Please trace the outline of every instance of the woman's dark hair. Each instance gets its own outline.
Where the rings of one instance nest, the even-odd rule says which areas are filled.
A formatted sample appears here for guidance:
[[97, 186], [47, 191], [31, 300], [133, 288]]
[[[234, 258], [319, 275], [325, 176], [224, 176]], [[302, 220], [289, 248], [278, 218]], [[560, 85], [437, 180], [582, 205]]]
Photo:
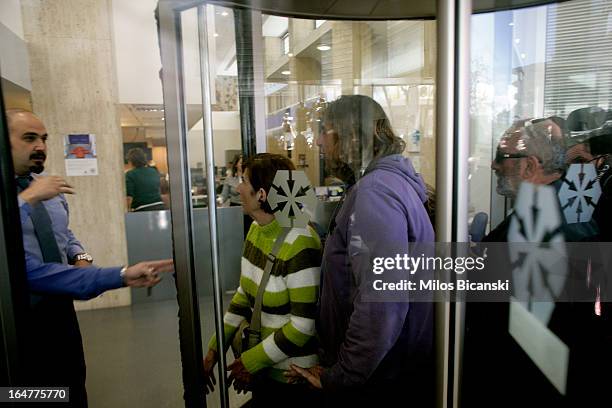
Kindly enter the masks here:
[[[277, 170], [296, 170], [295, 166], [291, 160], [284, 156], [276, 154], [264, 153], [260, 153], [246, 159], [243, 164], [243, 174], [248, 172], [248, 178], [255, 192], [262, 188], [268, 194], [273, 181], [276, 174]], [[273, 214], [268, 201], [262, 203], [262, 208], [266, 213]]]
[[147, 165], [147, 159], [144, 151], [140, 148], [131, 148], [127, 153], [127, 159], [133, 166], [138, 167], [143, 167]]
[[335, 149], [335, 159], [347, 164], [357, 173], [365, 168], [371, 160], [394, 154], [401, 154], [405, 148], [405, 142], [393, 132], [389, 119], [380, 105], [370, 97], [362, 95], [344, 95], [327, 105], [324, 120], [325, 124], [333, 129], [337, 138]]
[[239, 154], [235, 155], [231, 163], [231, 169], [232, 175], [234, 178], [237, 174], [237, 167], [238, 163], [243, 156], [241, 155], [243, 154]]

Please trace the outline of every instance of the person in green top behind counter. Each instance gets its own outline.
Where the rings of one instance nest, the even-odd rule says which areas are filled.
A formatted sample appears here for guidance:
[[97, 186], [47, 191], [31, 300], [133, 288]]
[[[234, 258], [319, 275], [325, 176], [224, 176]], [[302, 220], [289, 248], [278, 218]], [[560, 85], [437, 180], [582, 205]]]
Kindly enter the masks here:
[[153, 167], [148, 167], [146, 156], [143, 150], [139, 148], [131, 148], [127, 154], [127, 159], [133, 168], [125, 174], [126, 184], [126, 206], [128, 211], [141, 211], [164, 210], [165, 206], [162, 200], [160, 190], [160, 176], [158, 171]]
[[[288, 384], [284, 372], [289, 369], [290, 364], [311, 367], [318, 363], [315, 318], [320, 277], [321, 247], [318, 235], [311, 227], [290, 229], [279, 251], [264, 292], [261, 316], [261, 343], [246, 351], [227, 368], [231, 371], [230, 380], [238, 392], [250, 390], [252, 394], [251, 406], [260, 407], [292, 406], [297, 407], [316, 406], [319, 395], [305, 384]], [[274, 216], [267, 199], [273, 180], [277, 170], [295, 170], [293, 163], [284, 156], [264, 153], [255, 155], [245, 162], [242, 182], [238, 185], [243, 211], [253, 219], [244, 245], [241, 267], [240, 284], [224, 317], [225, 344], [229, 343], [243, 321], [250, 320], [267, 257], [282, 229]], [[217, 341], [214, 335], [209, 342], [209, 350], [204, 361], [204, 368], [208, 393], [213, 390], [215, 382], [213, 369], [218, 360]]]

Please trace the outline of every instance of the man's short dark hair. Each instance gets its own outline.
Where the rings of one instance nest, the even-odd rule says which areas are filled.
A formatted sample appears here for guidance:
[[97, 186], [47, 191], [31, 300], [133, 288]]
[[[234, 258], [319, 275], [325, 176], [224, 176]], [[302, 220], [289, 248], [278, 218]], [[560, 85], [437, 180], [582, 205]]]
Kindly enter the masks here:
[[[296, 170], [295, 166], [291, 160], [284, 156], [276, 154], [264, 153], [260, 153], [248, 158], [243, 165], [243, 171], [248, 173], [248, 178], [255, 192], [262, 188], [268, 194], [277, 171], [280, 170]], [[262, 203], [262, 208], [266, 213], [273, 214], [268, 201]]]

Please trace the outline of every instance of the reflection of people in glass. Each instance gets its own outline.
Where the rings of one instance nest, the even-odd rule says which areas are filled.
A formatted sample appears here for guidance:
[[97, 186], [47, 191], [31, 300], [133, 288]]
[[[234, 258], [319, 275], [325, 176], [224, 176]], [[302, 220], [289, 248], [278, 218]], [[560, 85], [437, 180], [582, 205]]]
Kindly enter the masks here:
[[[497, 193], [506, 197], [516, 199], [521, 183], [526, 182], [538, 185], [551, 185], [557, 192], [563, 184], [563, 176], [567, 168], [565, 141], [568, 132], [564, 122], [558, 118], [552, 118], [516, 121], [503, 135], [498, 145], [496, 155], [491, 166], [497, 177]], [[563, 220], [563, 230], [565, 237], [568, 241], [582, 241], [596, 234], [595, 223], [587, 222], [568, 224]], [[485, 237], [483, 241], [505, 242], [512, 216], [509, 216]]]
[[148, 166], [146, 157], [144, 151], [138, 147], [128, 150], [127, 159], [133, 168], [125, 174], [126, 184], [126, 206], [128, 211], [142, 211], [163, 210], [165, 207], [160, 194], [160, 177], [158, 171], [154, 168]]
[[612, 112], [598, 107], [588, 107], [575, 110], [568, 115], [567, 121], [571, 136], [568, 140], [568, 150], [566, 156], [568, 163], [593, 163], [597, 171], [602, 193], [596, 206], [593, 216], [598, 225], [599, 231], [599, 237], [601, 241], [612, 242], [612, 216], [610, 210], [612, 203]]
[[[314, 393], [304, 384], [288, 384], [283, 372], [293, 362], [310, 368], [317, 363], [315, 332], [315, 315], [318, 296], [319, 272], [321, 258], [319, 236], [310, 228], [291, 228], [279, 251], [263, 296], [261, 343], [246, 351], [229, 366], [235, 389], [239, 391], [253, 390], [253, 406], [316, 406]], [[227, 345], [245, 320], [250, 321], [267, 257], [282, 229], [273, 214], [267, 199], [273, 180], [277, 170], [295, 170], [293, 163], [286, 157], [270, 154], [259, 154], [245, 161], [243, 180], [238, 187], [243, 209], [253, 220], [244, 246], [240, 284], [224, 317], [225, 340]], [[208, 388], [212, 391], [214, 380], [213, 368], [218, 359], [217, 342], [214, 335], [210, 342], [204, 365]]]
[[241, 181], [242, 177], [242, 163], [243, 159], [242, 155], [236, 155], [233, 160], [231, 165], [230, 174], [228, 174], [224, 182], [222, 191], [219, 200], [219, 204], [224, 204], [229, 201], [230, 206], [240, 206], [241, 204], [240, 195], [237, 188]]
[[[551, 119], [547, 119], [539, 121], [529, 121], [521, 120], [514, 123], [503, 135], [498, 145], [495, 157], [490, 166], [497, 176], [497, 193], [511, 199], [516, 199], [522, 181], [540, 185], [553, 185], [556, 189], [560, 188], [561, 178], [565, 170], [565, 151], [563, 141], [564, 130]], [[483, 241], [496, 241], [505, 242], [511, 217], [507, 217], [500, 225], [484, 237]]]
[[[594, 302], [570, 302], [567, 298], [596, 299], [590, 263], [581, 258], [574, 258], [571, 251], [574, 247], [567, 245], [569, 261], [566, 265], [572, 278], [565, 281], [565, 286], [558, 294], [550, 285], [564, 270], [559, 265], [534, 279], [535, 273], [530, 277], [528, 293], [534, 298], [522, 304], [536, 323], [533, 328], [539, 327], [570, 349], [569, 372], [581, 373], [568, 383], [567, 401], [574, 401], [577, 395], [588, 401], [588, 392], [599, 376], [599, 369], [594, 366], [588, 367], [596, 359], [594, 351], [601, 341], [594, 312]], [[471, 303], [466, 311], [471, 316], [467, 325], [466, 351], [488, 356], [496, 353], [500, 356], [493, 361], [484, 359], [472, 361], [466, 378], [472, 378], [473, 384], [466, 387], [473, 398], [480, 400], [498, 395], [500, 385], [513, 381], [525, 392], [520, 395], [530, 396], [523, 401], [540, 402], [543, 395], [548, 395], [549, 382], [533, 364], [523, 349], [515, 330], [511, 338], [507, 328], [520, 320], [519, 314], [507, 303]], [[558, 118], [516, 121], [503, 135], [498, 145], [496, 155], [491, 165], [498, 178], [497, 193], [516, 200], [521, 185], [525, 182], [537, 185], [553, 187], [556, 193], [563, 187], [566, 168], [566, 144], [568, 132], [565, 122]], [[561, 204], [553, 201], [547, 205], [537, 197], [529, 207], [514, 211], [483, 239], [484, 247], [489, 242], [507, 242], [511, 222], [515, 220], [525, 238], [534, 242], [528, 249], [519, 245], [512, 248], [521, 250], [521, 257], [515, 261], [498, 257], [496, 269], [506, 269], [512, 280], [511, 285], [519, 286], [521, 278], [515, 271], [524, 271], [528, 264], [524, 259], [534, 259], [542, 248], [561, 237], [564, 242], [591, 241], [598, 231], [593, 221], [568, 223], [560, 211]], [[559, 212], [561, 225], [547, 229], [543, 227], [550, 213]], [[498, 376], [492, 379], [486, 374], [499, 367], [507, 368]], [[533, 214], [529, 219], [520, 216], [521, 211]], [[512, 405], [517, 405], [520, 396], [512, 399]], [[564, 302], [556, 298], [560, 295], [567, 296]], [[520, 379], [514, 376], [520, 366]], [[576, 406], [574, 402], [569, 402], [566, 406]], [[544, 263], [540, 270], [546, 270]], [[564, 262], [561, 256], [558, 262]], [[549, 295], [547, 299], [542, 293]]]
[[525, 181], [535, 184], [551, 184], [560, 178], [565, 170], [563, 142], [559, 127], [551, 121], [541, 122], [533, 125], [527, 121], [518, 121], [505, 132], [498, 145], [496, 155], [491, 165], [498, 178], [497, 190], [498, 194], [511, 198], [516, 198], [520, 184]]
[[324, 120], [325, 129], [319, 142], [333, 173], [345, 181], [362, 177], [348, 191], [334, 220], [336, 225], [327, 238], [322, 265], [322, 282], [319, 320], [317, 325], [322, 349], [321, 365], [305, 370], [296, 363], [288, 374], [291, 378], [305, 377], [315, 388], [322, 388], [328, 406], [386, 406], [394, 401], [399, 390], [407, 397], [410, 405], [426, 407], [433, 396], [433, 358], [432, 351], [433, 305], [426, 302], [378, 302], [362, 300], [372, 271], [372, 259], [407, 253], [409, 242], [434, 242], [434, 233], [424, 204], [427, 199], [424, 182], [414, 169], [409, 159], [402, 156], [405, 144], [393, 131], [386, 115], [378, 103], [365, 95], [343, 96], [329, 104]]

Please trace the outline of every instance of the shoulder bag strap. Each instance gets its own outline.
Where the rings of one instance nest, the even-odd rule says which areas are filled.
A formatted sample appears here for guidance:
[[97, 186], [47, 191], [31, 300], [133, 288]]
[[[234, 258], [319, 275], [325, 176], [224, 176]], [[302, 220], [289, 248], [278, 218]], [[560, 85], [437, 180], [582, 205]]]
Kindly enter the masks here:
[[261, 313], [265, 289], [269, 280], [270, 274], [278, 253], [290, 230], [290, 228], [283, 228], [281, 232], [275, 241], [272, 251], [268, 254], [266, 263], [255, 301], [254, 308], [250, 324], [249, 331], [259, 334], [261, 329]]

